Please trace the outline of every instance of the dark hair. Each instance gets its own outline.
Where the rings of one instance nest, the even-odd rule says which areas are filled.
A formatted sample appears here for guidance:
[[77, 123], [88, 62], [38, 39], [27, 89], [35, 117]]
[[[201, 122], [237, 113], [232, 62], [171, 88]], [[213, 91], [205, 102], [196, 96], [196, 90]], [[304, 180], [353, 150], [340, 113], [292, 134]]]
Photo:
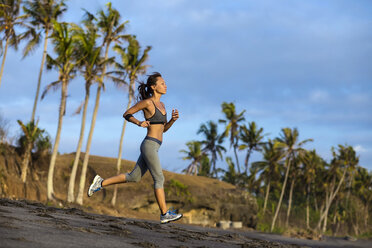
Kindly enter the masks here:
[[156, 85], [157, 79], [158, 77], [162, 77], [160, 73], [159, 72], [155, 72], [150, 75], [148, 75], [148, 78], [146, 84], [144, 82], [140, 82], [140, 83], [138, 87], [138, 93], [139, 91], [138, 98], [140, 100], [142, 100], [150, 98], [154, 93], [153, 89], [151, 87], [152, 85]]

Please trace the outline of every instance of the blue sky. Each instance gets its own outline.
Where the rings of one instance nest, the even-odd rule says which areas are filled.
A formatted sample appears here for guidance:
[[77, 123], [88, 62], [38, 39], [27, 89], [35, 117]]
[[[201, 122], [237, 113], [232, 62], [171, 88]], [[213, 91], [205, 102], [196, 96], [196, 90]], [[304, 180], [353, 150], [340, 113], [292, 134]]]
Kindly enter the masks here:
[[[320, 155], [329, 161], [331, 155], [330, 148], [339, 144], [352, 145], [358, 152], [362, 166], [372, 169], [372, 72], [371, 68], [372, 48], [372, 1], [315, 0], [311, 1], [280, 0], [264, 1], [235, 0], [231, 1], [213, 0], [123, 1], [112, 1], [113, 6], [120, 11], [123, 21], [128, 19], [127, 33], [136, 35], [142, 46], [152, 45], [148, 63], [152, 66], [148, 72], [160, 71], [168, 84], [168, 92], [162, 99], [170, 114], [172, 107], [180, 110], [180, 118], [164, 136], [164, 142], [159, 152], [164, 169], [179, 172], [189, 164], [181, 159], [180, 149], [184, 149], [186, 141], [202, 139], [196, 133], [200, 125], [210, 120], [216, 121], [222, 118], [221, 102], [234, 102], [238, 111], [246, 110], [246, 121], [255, 121], [271, 138], [275, 138], [283, 127], [298, 127], [301, 139], [313, 138], [314, 142], [305, 146], [309, 149], [315, 148]], [[4, 75], [0, 89], [0, 113], [11, 123], [11, 135], [18, 135], [17, 118], [26, 121], [30, 118], [42, 50], [41, 46], [32, 55], [22, 60], [21, 51], [10, 50], [6, 61]], [[102, 97], [90, 154], [116, 157], [127, 97], [125, 89], [117, 89], [109, 81]], [[80, 127], [80, 116], [72, 115], [84, 97], [84, 80], [78, 77], [70, 82], [67, 112], [64, 121], [60, 146], [60, 153], [73, 152], [76, 148]], [[60, 93], [51, 91], [39, 105], [37, 113], [40, 127], [45, 128], [53, 138], [56, 133]], [[147, 130], [128, 124], [124, 142], [123, 159], [136, 160], [139, 154], [139, 146]], [[95, 14], [107, 1], [79, 1], [67, 1], [68, 9], [62, 20], [79, 23], [83, 14], [82, 7]], [[46, 72], [43, 77], [42, 87], [57, 79], [57, 72]], [[254, 154], [253, 160], [260, 159], [260, 154]], [[91, 99], [90, 112], [93, 107], [94, 93]], [[243, 161], [245, 153], [240, 153], [240, 160]], [[220, 161], [218, 166], [225, 167], [225, 163]], [[53, 52], [50, 44], [48, 51]], [[221, 132], [224, 126], [218, 126]], [[227, 155], [233, 155], [230, 150]]]

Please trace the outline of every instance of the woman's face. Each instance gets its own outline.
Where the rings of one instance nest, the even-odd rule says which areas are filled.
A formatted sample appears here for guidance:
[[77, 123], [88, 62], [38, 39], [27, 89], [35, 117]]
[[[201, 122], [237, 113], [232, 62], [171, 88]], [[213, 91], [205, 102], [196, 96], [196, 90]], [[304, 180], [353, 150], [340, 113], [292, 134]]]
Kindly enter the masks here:
[[160, 94], [166, 94], [167, 90], [167, 87], [165, 82], [163, 78], [162, 77], [158, 77], [157, 80], [156, 84], [157, 85], [153, 86], [154, 91], [155, 91]]

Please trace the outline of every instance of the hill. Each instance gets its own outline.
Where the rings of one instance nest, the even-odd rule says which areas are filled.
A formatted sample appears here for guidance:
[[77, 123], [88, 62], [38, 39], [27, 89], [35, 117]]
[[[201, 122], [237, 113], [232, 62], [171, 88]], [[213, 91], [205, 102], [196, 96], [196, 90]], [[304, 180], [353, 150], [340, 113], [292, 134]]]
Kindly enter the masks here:
[[[244, 227], [255, 227], [257, 222], [256, 216], [257, 212], [257, 204], [255, 198], [248, 193], [238, 189], [233, 185], [214, 179], [205, 177], [185, 175], [164, 171], [165, 181], [165, 188], [167, 204], [176, 208], [185, 215], [181, 222], [192, 224], [215, 227], [220, 221], [242, 222]], [[147, 173], [139, 183], [119, 184], [117, 202], [115, 208], [111, 204], [114, 186], [109, 187], [97, 193], [91, 198], [84, 196], [84, 205], [79, 207], [88, 212], [116, 216], [154, 220], [159, 220], [159, 212], [153, 192], [153, 183], [150, 173]], [[46, 196], [46, 185], [48, 169], [48, 158], [33, 160], [26, 184], [21, 183], [20, 170], [21, 159], [14, 147], [7, 147], [0, 155], [0, 196], [13, 199], [26, 199], [38, 201], [48, 204]], [[60, 206], [78, 206], [66, 202], [69, 177], [74, 157], [74, 153], [58, 155], [54, 178], [54, 190]], [[90, 156], [86, 183], [85, 188], [87, 189], [94, 176], [98, 174], [105, 178], [116, 174], [116, 159], [97, 156]], [[136, 162], [123, 160], [122, 172], [130, 171], [134, 166]], [[75, 193], [77, 192], [79, 183], [80, 173], [80, 168], [77, 174]]]

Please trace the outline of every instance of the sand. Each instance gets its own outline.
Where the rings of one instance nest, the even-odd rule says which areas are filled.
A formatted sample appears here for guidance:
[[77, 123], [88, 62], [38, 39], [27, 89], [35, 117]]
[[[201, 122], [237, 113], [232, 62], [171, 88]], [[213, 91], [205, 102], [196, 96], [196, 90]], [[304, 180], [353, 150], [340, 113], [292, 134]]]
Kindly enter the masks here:
[[372, 247], [372, 242], [367, 240], [349, 241], [342, 239], [330, 238], [322, 241], [304, 240], [284, 237], [279, 235], [268, 234], [251, 231], [235, 230], [226, 230], [181, 224], [175, 222], [167, 224], [161, 224], [157, 221], [125, 218], [87, 213], [77, 208], [58, 208], [46, 206], [40, 203], [21, 200], [0, 199], [0, 247], [86, 247], [207, 247], [220, 248], [225, 247]]

